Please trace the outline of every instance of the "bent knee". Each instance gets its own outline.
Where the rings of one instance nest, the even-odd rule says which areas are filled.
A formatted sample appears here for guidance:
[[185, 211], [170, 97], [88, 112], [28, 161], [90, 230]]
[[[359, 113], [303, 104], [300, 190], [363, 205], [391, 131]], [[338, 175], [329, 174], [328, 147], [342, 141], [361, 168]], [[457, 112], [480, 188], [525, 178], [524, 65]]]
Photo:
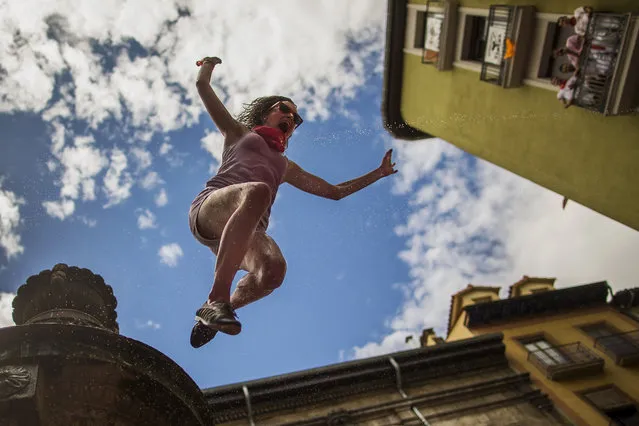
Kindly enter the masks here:
[[263, 264], [261, 270], [261, 275], [263, 286], [269, 290], [273, 290], [281, 286], [284, 280], [286, 274], [287, 266], [285, 259], [282, 257], [269, 257]]
[[270, 187], [266, 183], [256, 182], [252, 183], [245, 188], [245, 201], [251, 204], [256, 204], [262, 206], [266, 206], [270, 205], [272, 195]]

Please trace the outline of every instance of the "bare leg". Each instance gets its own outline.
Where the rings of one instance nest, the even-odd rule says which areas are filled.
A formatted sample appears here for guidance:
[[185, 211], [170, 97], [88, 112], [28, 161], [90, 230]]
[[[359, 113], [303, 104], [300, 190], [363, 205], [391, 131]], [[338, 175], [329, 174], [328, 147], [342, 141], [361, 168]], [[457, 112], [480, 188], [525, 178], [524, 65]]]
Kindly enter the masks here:
[[253, 239], [244, 259], [241, 266], [242, 269], [249, 272], [239, 282], [231, 297], [231, 304], [234, 309], [240, 308], [256, 301], [266, 296], [271, 293], [282, 284], [286, 273], [286, 262], [279, 248], [272, 238], [262, 232], [258, 231], [253, 234]]
[[259, 220], [270, 204], [271, 200], [271, 192], [267, 185], [260, 183], [246, 183], [226, 187], [211, 194], [203, 204], [198, 215], [197, 221], [198, 231], [206, 238], [221, 238], [217, 254], [213, 286], [208, 298], [209, 302], [218, 301], [230, 302], [230, 290], [234, 276], [240, 267], [249, 247]]

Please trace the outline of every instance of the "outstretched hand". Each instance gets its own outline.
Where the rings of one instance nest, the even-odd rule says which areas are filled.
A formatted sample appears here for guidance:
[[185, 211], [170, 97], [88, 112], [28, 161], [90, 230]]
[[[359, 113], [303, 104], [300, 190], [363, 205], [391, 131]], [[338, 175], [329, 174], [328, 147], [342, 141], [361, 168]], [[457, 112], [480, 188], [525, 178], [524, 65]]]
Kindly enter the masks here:
[[392, 162], [392, 149], [388, 150], [385, 155], [379, 168], [382, 173], [383, 177], [393, 174], [397, 173], [397, 170], [395, 170], [395, 165], [397, 164]]
[[217, 57], [206, 57], [198, 61], [196, 61], [196, 64], [198, 67], [204, 64], [205, 63], [210, 63], [214, 66], [222, 63], [221, 59]]

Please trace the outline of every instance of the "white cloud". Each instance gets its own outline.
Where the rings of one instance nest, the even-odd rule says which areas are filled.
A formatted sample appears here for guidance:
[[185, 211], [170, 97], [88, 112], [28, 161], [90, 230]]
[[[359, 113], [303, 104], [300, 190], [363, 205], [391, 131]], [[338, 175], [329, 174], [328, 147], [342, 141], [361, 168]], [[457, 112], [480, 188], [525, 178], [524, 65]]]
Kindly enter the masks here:
[[[351, 358], [358, 359], [373, 357], [382, 354], [390, 353], [412, 349], [419, 347], [419, 340], [414, 338], [407, 343], [405, 338], [409, 335], [411, 335], [411, 331], [407, 330], [397, 330], [383, 337], [382, 342], [369, 342], [361, 347], [355, 347], [352, 351]], [[344, 354], [342, 354], [342, 359], [346, 360]]]
[[[188, 90], [187, 97], [194, 97], [194, 60], [205, 54], [196, 38], [212, 40], [205, 51], [215, 53], [231, 66], [220, 72], [220, 80], [238, 97], [232, 101], [231, 110], [237, 110], [245, 95], [284, 92], [298, 96], [310, 111], [309, 117], [328, 115], [326, 100], [333, 94], [349, 97], [366, 76], [364, 60], [373, 51], [382, 51], [385, 5], [362, 0], [345, 2], [328, 0], [291, 8], [286, 1], [272, 2], [266, 7], [260, 2], [246, 1], [227, 9], [221, 1], [165, 1], [158, 3], [115, 1], [95, 6], [77, 5], [73, 2], [49, 3], [24, 1], [19, 7], [6, 0], [2, 3], [4, 19], [1, 29], [7, 39], [2, 52], [3, 65], [8, 71], [3, 79], [0, 110], [41, 110], [54, 95], [54, 77], [70, 69], [74, 85], [73, 93], [77, 116], [95, 125], [110, 116], [119, 117], [123, 114], [120, 98], [132, 117], [132, 124], [148, 126], [163, 131], [178, 128], [192, 121], [201, 110], [200, 106], [184, 102], [179, 89], [167, 83], [175, 83]], [[124, 53], [116, 57], [117, 65], [108, 75], [102, 71], [99, 55], [91, 49], [90, 39], [117, 44], [133, 38], [143, 47], [156, 49], [159, 54], [133, 59]], [[190, 16], [178, 17], [178, 6], [190, 8]], [[324, 42], [311, 49], [307, 47], [320, 37]], [[356, 52], [349, 51], [349, 41], [359, 45]], [[19, 40], [10, 37], [20, 29]], [[221, 31], [224, 27], [235, 28], [233, 32]], [[55, 40], [47, 37], [47, 31], [56, 35]], [[272, 30], [286, 27], [286, 32]], [[167, 21], [175, 21], [170, 28]]]
[[224, 138], [221, 133], [215, 132], [210, 132], [204, 136], [201, 140], [201, 146], [212, 156], [215, 161], [210, 168], [210, 173], [215, 173], [219, 167], [222, 161], [223, 148], [224, 144]]
[[21, 221], [20, 210], [20, 205], [24, 204], [24, 200], [11, 191], [2, 188], [3, 184], [2, 178], [0, 181], [0, 245], [3, 249], [7, 258], [10, 259], [24, 252], [24, 248], [21, 242], [21, 238], [17, 231]]
[[165, 183], [160, 177], [158, 173], [154, 171], [149, 171], [140, 182], [141, 187], [147, 190], [153, 189], [159, 185]]
[[158, 330], [161, 328], [161, 324], [153, 321], [152, 320], [148, 320], [144, 322], [142, 322], [138, 320], [136, 320], [136, 328], [141, 329], [146, 329], [148, 328], [154, 330]]
[[[51, 147], [51, 151], [55, 157], [59, 157], [65, 144], [67, 136], [67, 129], [59, 121], [55, 120], [51, 124], [51, 140], [52, 144]], [[43, 118], [44, 116], [47, 114], [43, 114]]]
[[178, 260], [183, 256], [183, 252], [179, 244], [175, 243], [171, 243], [163, 246], [159, 249], [158, 254], [160, 257], [161, 263], [165, 264], [170, 267], [173, 267], [177, 266]]
[[146, 210], [140, 211], [138, 215], [138, 228], [142, 230], [155, 228], [157, 227], [155, 215], [149, 210], [147, 208]]
[[151, 166], [152, 162], [152, 156], [150, 152], [140, 147], [136, 147], [130, 150], [138, 166], [138, 170], [142, 170], [146, 169]]
[[162, 188], [155, 198], [155, 202], [156, 206], [161, 207], [165, 206], [168, 202], [168, 196], [166, 190]]
[[[182, 152], [177, 151], [172, 144], [166, 141], [161, 144], [159, 151], [159, 155], [165, 159], [169, 166], [174, 167], [179, 167], [183, 165], [186, 154]], [[165, 139], [169, 140], [168, 137]]]
[[[53, 172], [61, 168], [62, 174], [59, 181], [60, 189], [60, 199], [56, 201], [44, 201], [43, 205], [50, 216], [63, 220], [73, 214], [75, 210], [75, 200], [79, 199], [81, 194], [83, 201], [95, 200], [95, 181], [96, 177], [108, 164], [108, 160], [98, 147], [94, 146], [95, 140], [93, 135], [75, 136], [56, 120], [52, 125], [53, 132], [51, 150], [54, 158], [47, 160], [47, 166], [49, 171]], [[65, 146], [65, 141], [73, 137], [73, 146]]]
[[12, 316], [13, 309], [12, 306], [12, 302], [16, 295], [13, 293], [0, 292], [0, 328], [5, 327], [11, 326], [15, 325]]
[[130, 174], [125, 171], [128, 165], [127, 158], [123, 152], [120, 149], [114, 148], [111, 154], [111, 163], [104, 178], [104, 191], [108, 200], [104, 208], [119, 204], [131, 195], [130, 191], [133, 184], [133, 180]]
[[60, 192], [60, 196], [64, 198], [78, 199], [81, 191], [83, 200], [95, 200], [95, 176], [106, 167], [108, 161], [98, 148], [92, 146], [93, 138], [80, 137], [76, 137], [75, 142], [75, 146], [63, 148], [59, 156], [59, 160], [64, 170], [61, 181], [62, 185]]
[[85, 216], [79, 216], [76, 218], [82, 222], [82, 223], [91, 228], [95, 227], [97, 224], [97, 220], [88, 218]]
[[173, 147], [172, 145], [166, 142], [163, 142], [160, 147], [159, 152], [160, 155], [163, 156], [167, 155], [172, 149]]
[[394, 184], [396, 194], [410, 194], [411, 212], [395, 233], [407, 241], [399, 256], [408, 266], [411, 282], [396, 284], [405, 296], [397, 314], [386, 321], [387, 334], [378, 341], [372, 341], [350, 349], [349, 358], [360, 358], [386, 353], [405, 348], [404, 339], [407, 334], [419, 335], [424, 328], [435, 327], [440, 336], [445, 337], [451, 295], [468, 284], [501, 286], [505, 297], [508, 287], [525, 275], [557, 278], [556, 287], [572, 286], [606, 279], [614, 290], [635, 286], [639, 268], [635, 258], [639, 248], [639, 233], [610, 219], [573, 202], [563, 211], [560, 205], [563, 197], [484, 161], [471, 158], [453, 146], [437, 140], [408, 143], [396, 143], [399, 173]]
[[346, 359], [346, 353], [344, 349], [338, 351], [338, 362], [344, 362]]
[[[222, 1], [188, 0], [137, 1], [115, 0], [100, 3], [23, 1], [0, 0], [2, 19], [0, 23], [0, 55], [4, 72], [0, 73], [0, 113], [35, 112], [50, 124], [51, 148], [55, 160], [47, 163], [48, 169], [61, 184], [60, 200], [46, 201], [47, 212], [61, 218], [74, 213], [75, 201], [93, 200], [98, 193], [106, 196], [105, 208], [127, 200], [136, 181], [147, 190], [159, 184], [150, 173], [139, 174], [151, 166], [152, 158], [145, 148], [152, 137], [196, 124], [204, 111], [194, 83], [198, 71], [193, 62], [205, 55], [219, 55], [224, 63], [214, 71], [213, 83], [231, 113], [236, 114], [244, 103], [258, 96], [281, 94], [293, 97], [307, 120], [327, 118], [332, 112], [341, 112], [344, 103], [353, 98], [357, 90], [370, 76], [371, 68], [364, 66], [369, 59], [378, 59], [375, 71], [379, 73], [384, 40], [385, 7], [384, 2], [327, 0], [310, 2], [292, 7], [286, 0], [272, 1], [267, 5], [256, 0], [242, 1], [230, 8]], [[186, 156], [165, 139], [158, 152], [173, 167], [183, 166]], [[72, 138], [69, 123], [88, 132], [86, 143], [64, 144]], [[211, 132], [201, 141], [219, 163], [219, 143]], [[96, 192], [96, 178], [107, 167], [101, 190]], [[102, 141], [106, 137], [114, 146], [94, 146], [90, 138]], [[145, 51], [142, 56], [129, 47], [133, 41]], [[179, 8], [191, 12], [179, 17]], [[206, 117], [206, 126], [213, 128], [213, 123]], [[205, 47], [200, 40], [208, 40]]]
[[68, 199], [63, 199], [58, 201], [46, 201], [42, 203], [43, 207], [44, 207], [46, 212], [49, 216], [63, 220], [70, 216], [74, 213], [75, 209], [75, 201]]

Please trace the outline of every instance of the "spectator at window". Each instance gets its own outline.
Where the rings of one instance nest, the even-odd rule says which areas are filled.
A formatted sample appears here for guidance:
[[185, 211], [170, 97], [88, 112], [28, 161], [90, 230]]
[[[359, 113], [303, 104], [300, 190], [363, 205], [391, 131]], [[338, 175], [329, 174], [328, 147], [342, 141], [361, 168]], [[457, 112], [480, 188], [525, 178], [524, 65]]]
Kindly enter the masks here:
[[[606, 80], [605, 75], [599, 74], [594, 74], [590, 75], [585, 75], [582, 80], [582, 89], [579, 98], [581, 105], [594, 105], [602, 101], [602, 95]], [[578, 76], [579, 72], [569, 64], [564, 64], [571, 68], [574, 72], [573, 76], [567, 80], [554, 77], [551, 81], [552, 84], [560, 89], [557, 95], [557, 99], [563, 102], [565, 108], [570, 107], [574, 102], [575, 93], [578, 82]]]
[[577, 78], [574, 74], [570, 79], [566, 80], [555, 77], [551, 80], [553, 85], [559, 87], [559, 90], [557, 94], [557, 99], [564, 104], [564, 108], [568, 108], [572, 105], [574, 98], [574, 94], [577, 82]]
[[564, 16], [560, 17], [557, 23], [561, 27], [573, 27], [574, 31], [577, 35], [584, 36], [587, 30], [589, 18], [593, 11], [592, 7], [587, 6], [577, 8], [574, 12], [573, 17]]
[[[596, 61], [589, 61], [583, 70], [585, 75], [608, 75], [610, 67], [609, 63]], [[573, 65], [568, 63], [560, 64], [559, 71], [563, 73], [577, 73], [580, 69]]]
[[566, 55], [572, 65], [576, 67], [578, 66], [579, 58], [583, 48], [584, 40], [582, 36], [576, 34], [571, 36], [566, 40], [566, 44], [564, 48], [557, 49], [554, 53], [555, 58]]
[[[589, 56], [586, 67], [588, 73], [604, 73], [608, 72], [612, 64], [612, 56], [614, 49], [610, 46], [596, 41], [592, 41], [589, 50]], [[584, 45], [584, 37], [575, 34], [569, 37], [566, 41], [566, 47], [558, 49], [552, 54], [555, 58], [566, 55], [571, 64], [561, 64], [560, 71], [569, 73], [574, 72], [575, 68], [579, 68], [579, 59], [582, 53]]]

